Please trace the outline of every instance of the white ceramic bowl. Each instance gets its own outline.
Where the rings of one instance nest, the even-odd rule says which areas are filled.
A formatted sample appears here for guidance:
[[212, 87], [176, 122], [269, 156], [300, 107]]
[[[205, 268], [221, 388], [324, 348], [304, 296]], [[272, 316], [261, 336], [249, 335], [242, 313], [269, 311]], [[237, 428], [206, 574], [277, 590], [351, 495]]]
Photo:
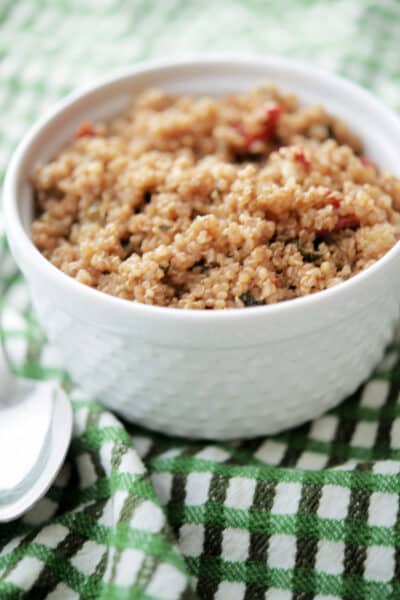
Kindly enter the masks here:
[[15, 258], [27, 279], [38, 316], [51, 341], [60, 349], [66, 367], [83, 389], [132, 421], [154, 429], [179, 435], [208, 438], [246, 437], [275, 432], [317, 416], [354, 391], [379, 360], [393, 332], [400, 300], [400, 247], [399, 243], [371, 268], [338, 286], [314, 295], [271, 306], [215, 311], [192, 311], [144, 305], [112, 297], [80, 284], [52, 266], [33, 246], [29, 233], [32, 210], [32, 195], [28, 177], [37, 160], [46, 161], [67, 142], [82, 120], [113, 117], [128, 105], [133, 95], [146, 88], [157, 86], [176, 93], [213, 94], [244, 91], [258, 82], [269, 80], [281, 88], [294, 91], [304, 103], [322, 102], [332, 113], [341, 117], [364, 141], [366, 154], [379, 165], [400, 176], [400, 123], [397, 117], [366, 92], [348, 82], [321, 71], [277, 58], [229, 57], [200, 58], [176, 62], [152, 63], [141, 66], [75, 93], [61, 102], [27, 134], [14, 154], [6, 178], [4, 196], [4, 210], [7, 235]]

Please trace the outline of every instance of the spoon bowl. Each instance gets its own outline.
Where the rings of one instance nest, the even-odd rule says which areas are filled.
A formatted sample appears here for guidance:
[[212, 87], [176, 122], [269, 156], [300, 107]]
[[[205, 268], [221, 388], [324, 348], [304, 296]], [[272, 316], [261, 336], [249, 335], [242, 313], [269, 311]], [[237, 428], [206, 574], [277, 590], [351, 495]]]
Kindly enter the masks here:
[[46, 492], [55, 478], [64, 460], [71, 437], [72, 427], [72, 409], [68, 398], [58, 382], [54, 381], [41, 382], [28, 379], [17, 380], [11, 373], [3, 357], [0, 363], [0, 372], [3, 392], [0, 398], [0, 454], [1, 458], [0, 479], [0, 522], [10, 521], [20, 516], [31, 508]]

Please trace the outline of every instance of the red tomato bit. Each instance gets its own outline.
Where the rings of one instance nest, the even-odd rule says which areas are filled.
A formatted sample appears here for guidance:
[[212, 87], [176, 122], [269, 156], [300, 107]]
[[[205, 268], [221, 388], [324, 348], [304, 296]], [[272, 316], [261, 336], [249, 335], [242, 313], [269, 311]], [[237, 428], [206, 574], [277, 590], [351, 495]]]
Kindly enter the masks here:
[[338, 209], [340, 206], [342, 202], [343, 198], [340, 196], [334, 191], [328, 191], [325, 196], [330, 204], [335, 208]]
[[260, 134], [251, 134], [247, 132], [246, 131], [243, 124], [242, 123], [238, 123], [233, 126], [234, 128], [240, 135], [243, 139], [243, 145], [247, 150], [251, 144], [255, 141], [260, 140], [262, 140], [262, 137], [260, 137]]
[[345, 215], [347, 216], [339, 217], [339, 218], [335, 226], [334, 231], [337, 231], [348, 228], [351, 229], [355, 229], [359, 227], [360, 226], [360, 222], [358, 218], [354, 215]]
[[305, 156], [304, 149], [303, 147], [299, 146], [294, 153], [294, 159], [301, 164], [306, 171], [309, 171], [311, 167], [311, 163], [307, 157]]
[[278, 125], [279, 120], [283, 112], [283, 107], [276, 105], [271, 107], [266, 110], [267, 121], [265, 129], [265, 134], [267, 138], [271, 137], [276, 134], [276, 130]]
[[365, 156], [360, 156], [360, 160], [364, 166], [369, 167], [374, 166], [372, 162]]
[[253, 143], [257, 141], [263, 142], [267, 142], [275, 135], [279, 119], [283, 111], [282, 107], [277, 105], [267, 109], [266, 112], [267, 120], [262, 129], [256, 133], [250, 133], [246, 131], [242, 123], [240, 123], [234, 126], [240, 135], [244, 138], [243, 145], [247, 151]]
[[82, 137], [92, 137], [96, 136], [96, 132], [94, 126], [91, 122], [82, 122], [79, 126], [75, 134], [75, 139], [78, 139]]

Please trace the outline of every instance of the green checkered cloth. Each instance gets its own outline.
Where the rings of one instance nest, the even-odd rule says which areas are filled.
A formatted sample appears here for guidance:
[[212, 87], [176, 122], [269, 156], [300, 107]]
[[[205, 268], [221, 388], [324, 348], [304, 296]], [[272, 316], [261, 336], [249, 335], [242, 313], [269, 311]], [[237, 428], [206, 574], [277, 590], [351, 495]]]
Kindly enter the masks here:
[[[0, 526], [0, 599], [32, 599], [171, 600], [196, 598], [222, 600], [338, 600], [400, 598], [400, 345], [394, 341], [375, 375], [337, 408], [316, 421], [277, 436], [227, 444], [193, 443], [152, 434], [123, 423], [74, 388], [69, 389], [75, 412], [73, 441], [64, 467], [47, 495], [18, 522]], [[128, 2], [121, 0], [0, 0], [0, 171], [5, 167], [11, 151], [30, 123], [67, 90], [114, 69], [151, 57], [210, 51], [252, 51], [278, 53], [310, 61], [345, 75], [370, 88], [391, 106], [400, 108], [400, 3], [394, 0], [224, 0], [136, 0]], [[7, 300], [4, 333], [11, 356], [20, 358], [15, 371], [38, 378], [65, 377], [53, 351], [46, 343], [28, 304], [24, 283], [11, 264], [2, 269], [1, 293]]]

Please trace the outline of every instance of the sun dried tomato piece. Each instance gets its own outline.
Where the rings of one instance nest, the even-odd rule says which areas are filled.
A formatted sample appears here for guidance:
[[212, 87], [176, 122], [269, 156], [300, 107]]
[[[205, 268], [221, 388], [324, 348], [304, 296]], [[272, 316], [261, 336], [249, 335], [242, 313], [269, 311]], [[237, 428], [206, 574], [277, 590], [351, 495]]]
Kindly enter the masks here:
[[90, 122], [82, 122], [79, 126], [75, 134], [75, 139], [78, 139], [82, 137], [92, 137], [96, 136], [96, 133], [94, 125]]
[[276, 134], [276, 130], [278, 125], [279, 120], [283, 112], [283, 108], [279, 105], [275, 105], [266, 109], [267, 121], [265, 131], [267, 136], [270, 137]]
[[329, 204], [331, 204], [334, 208], [338, 209], [340, 206], [342, 202], [343, 198], [334, 191], [328, 191], [325, 196], [327, 199]]
[[264, 136], [264, 133], [253, 134], [245, 133], [244, 136], [244, 145], [247, 149], [248, 148], [254, 143], [252, 142], [260, 141], [262, 142], [267, 140]]
[[326, 238], [332, 233], [345, 229], [356, 229], [360, 226], [360, 222], [358, 218], [354, 215], [346, 215], [342, 217], [339, 217], [335, 226], [331, 231], [326, 229], [318, 230], [315, 233], [317, 238]]
[[354, 215], [345, 215], [347, 216], [339, 217], [339, 218], [335, 226], [334, 231], [337, 231], [348, 228], [351, 229], [355, 229], [359, 227], [360, 226], [360, 222], [358, 218]]
[[330, 204], [335, 207], [334, 208], [338, 209], [340, 207], [342, 200], [339, 198], [333, 198], [330, 200]]
[[304, 148], [300, 146], [295, 151], [293, 155], [294, 159], [301, 164], [303, 168], [307, 171], [309, 171], [311, 167], [311, 163], [309, 159], [305, 156]]
[[364, 156], [360, 156], [360, 160], [364, 166], [369, 167], [374, 166], [372, 162], [365, 156], [363, 155]]
[[243, 139], [243, 147], [247, 149], [248, 149], [251, 144], [255, 141], [262, 139], [261, 137], [260, 139], [260, 134], [253, 134], [246, 132], [244, 125], [242, 123], [238, 123], [233, 126], [234, 128], [240, 135]]
[[267, 120], [262, 129], [255, 133], [247, 132], [242, 122], [233, 126], [239, 134], [243, 137], [243, 146], [247, 151], [253, 143], [258, 141], [263, 142], [267, 142], [275, 135], [279, 119], [283, 111], [282, 107], [278, 105], [266, 109]]

